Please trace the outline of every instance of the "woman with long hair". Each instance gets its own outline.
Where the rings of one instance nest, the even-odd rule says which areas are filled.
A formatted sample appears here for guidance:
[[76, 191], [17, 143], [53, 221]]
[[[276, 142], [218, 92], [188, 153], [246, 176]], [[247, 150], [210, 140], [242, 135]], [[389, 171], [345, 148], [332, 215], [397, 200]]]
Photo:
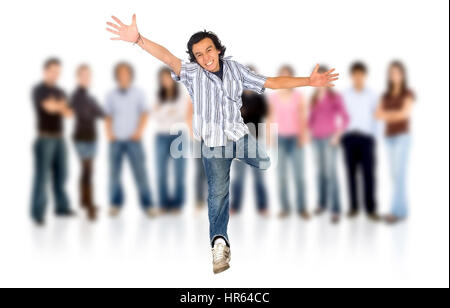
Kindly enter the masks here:
[[376, 113], [377, 118], [385, 122], [386, 126], [385, 132], [388, 150], [393, 183], [393, 194], [391, 206], [391, 213], [384, 218], [389, 223], [395, 223], [406, 218], [408, 210], [408, 204], [406, 194], [406, 177], [410, 143], [410, 137], [409, 130], [411, 113], [414, 99], [414, 95], [408, 86], [405, 66], [399, 61], [393, 61], [390, 65], [388, 71], [388, 79], [387, 88], [381, 100]]
[[[182, 148], [187, 146], [183, 125], [186, 121], [187, 106], [189, 100], [180, 90], [178, 85], [171, 77], [171, 71], [165, 67], [158, 72], [158, 84], [157, 101], [153, 114], [156, 124], [157, 133], [156, 138], [156, 152], [157, 168], [158, 188], [161, 210], [166, 213], [171, 212], [176, 213], [180, 211], [185, 199], [185, 169], [186, 159], [183, 154], [187, 149]], [[173, 169], [174, 189], [172, 195], [170, 192], [168, 178], [169, 180], [169, 163], [173, 162]], [[171, 153], [171, 146], [174, 141], [177, 142], [176, 149], [177, 153]], [[171, 132], [177, 131], [176, 135]]]
[[96, 152], [96, 144], [97, 137], [95, 125], [95, 120], [105, 115], [95, 99], [88, 92], [91, 81], [91, 70], [88, 65], [83, 64], [78, 67], [76, 74], [78, 86], [71, 98], [71, 108], [73, 109], [75, 117], [75, 128], [74, 137], [75, 147], [81, 163], [80, 190], [80, 202], [82, 206], [87, 212], [89, 220], [95, 220], [97, 215], [97, 208], [94, 203], [93, 198], [94, 191], [92, 182], [93, 172], [93, 162]]
[[[340, 95], [329, 88], [322, 87], [315, 90], [312, 97], [309, 119], [309, 126], [313, 139], [313, 143], [317, 167], [318, 203], [316, 214], [319, 215], [325, 211], [328, 205], [331, 205], [332, 217], [332, 223], [338, 223], [340, 219], [341, 207], [340, 208], [339, 186], [337, 172], [337, 155], [341, 137], [349, 121], [349, 117], [342, 99]], [[324, 72], [329, 71], [324, 67], [320, 67], [318, 72]]]
[[[304, 148], [308, 138], [306, 104], [303, 96], [300, 91], [292, 89], [280, 90], [270, 96], [268, 123], [267, 128], [270, 129], [271, 123], [277, 123], [278, 127], [278, 173], [279, 195], [282, 208], [279, 216], [282, 218], [287, 217], [291, 212], [288, 189], [288, 170], [292, 170], [297, 196], [297, 203], [296, 210], [301, 218], [306, 219], [310, 217], [307, 210], [306, 201], [306, 193], [304, 175], [305, 173], [304, 160], [305, 153]], [[294, 76], [294, 71], [292, 67], [288, 65], [283, 65], [279, 71], [279, 76]], [[288, 168], [288, 160], [292, 164], [292, 168]]]

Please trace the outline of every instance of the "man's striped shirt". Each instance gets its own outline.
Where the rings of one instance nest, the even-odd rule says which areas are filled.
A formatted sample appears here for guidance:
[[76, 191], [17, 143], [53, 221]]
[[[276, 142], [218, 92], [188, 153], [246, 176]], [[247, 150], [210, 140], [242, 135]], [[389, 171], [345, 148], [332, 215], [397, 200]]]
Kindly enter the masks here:
[[245, 124], [241, 116], [240, 109], [242, 105], [242, 94], [243, 90], [250, 90], [262, 94], [265, 90], [264, 85], [266, 81], [266, 77], [259, 75], [237, 62], [228, 57], [223, 59], [223, 81], [214, 74], [204, 69], [198, 63], [192, 63], [182, 62], [181, 70], [179, 77], [172, 71], [172, 78], [183, 83], [186, 87], [191, 97], [194, 109], [193, 122], [193, 129], [196, 139], [203, 140], [207, 147], [212, 147], [225, 146], [228, 139], [236, 141], [250, 132]]

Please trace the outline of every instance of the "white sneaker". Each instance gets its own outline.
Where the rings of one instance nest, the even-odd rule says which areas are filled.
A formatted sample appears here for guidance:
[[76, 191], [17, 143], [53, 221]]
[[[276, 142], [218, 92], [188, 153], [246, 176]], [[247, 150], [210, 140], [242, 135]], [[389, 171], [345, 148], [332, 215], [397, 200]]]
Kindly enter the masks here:
[[214, 274], [217, 274], [222, 272], [230, 268], [229, 261], [230, 263], [231, 257], [231, 253], [230, 249], [227, 245], [220, 243], [216, 244], [215, 244], [213, 250], [212, 248], [213, 260], [213, 270]]

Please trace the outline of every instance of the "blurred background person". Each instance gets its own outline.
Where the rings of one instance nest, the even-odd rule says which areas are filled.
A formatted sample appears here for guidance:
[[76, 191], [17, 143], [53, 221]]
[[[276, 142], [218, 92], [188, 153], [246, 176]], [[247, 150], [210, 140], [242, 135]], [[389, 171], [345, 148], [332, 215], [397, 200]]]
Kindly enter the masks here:
[[114, 69], [114, 74], [117, 84], [117, 88], [113, 90], [107, 95], [105, 107], [106, 121], [106, 133], [110, 142], [110, 201], [111, 205], [110, 216], [117, 216], [119, 213], [124, 201], [124, 195], [121, 183], [121, 173], [123, 160], [126, 155], [130, 162], [135, 180], [138, 189], [141, 206], [149, 217], [154, 217], [157, 213], [153, 205], [147, 174], [145, 156], [144, 150], [141, 141], [144, 130], [147, 124], [149, 109], [142, 91], [132, 85], [134, 74], [132, 66], [128, 63], [124, 62], [120, 62]]
[[87, 64], [81, 64], [76, 71], [77, 83], [77, 87], [71, 97], [70, 104], [75, 116], [75, 130], [73, 135], [76, 151], [79, 157], [81, 165], [81, 172], [79, 185], [80, 199], [81, 206], [86, 210], [90, 220], [95, 220], [98, 210], [93, 199], [94, 192], [93, 187], [93, 161], [96, 154], [97, 139], [96, 124], [96, 120], [104, 115], [102, 109], [98, 104], [94, 97], [89, 94], [89, 88], [91, 84], [91, 69]]
[[192, 101], [188, 106], [186, 117], [186, 121], [188, 126], [191, 140], [191, 155], [193, 159], [194, 165], [194, 179], [193, 177], [194, 189], [195, 207], [198, 213], [206, 208], [206, 193], [208, 188], [207, 183], [206, 175], [204, 169], [203, 162], [201, 156], [201, 141], [195, 139], [193, 128], [193, 122], [194, 110]]
[[[180, 124], [184, 124], [186, 120], [186, 114], [188, 110], [188, 104], [191, 104], [189, 98], [181, 92], [178, 84], [171, 77], [171, 72], [166, 66], [158, 72], [158, 81], [159, 83], [157, 97], [157, 101], [153, 110], [152, 115], [155, 119], [157, 132], [155, 145], [157, 168], [158, 188], [161, 210], [164, 212], [179, 212], [185, 201], [185, 180], [186, 158], [182, 156], [174, 158], [171, 154], [171, 144], [175, 139], [184, 138], [185, 135]], [[173, 163], [173, 171], [174, 189], [171, 195], [168, 181], [170, 177], [169, 168], [169, 163]], [[185, 140], [182, 140], [178, 149], [181, 153], [181, 146], [187, 146]], [[171, 130], [178, 130], [177, 134], [171, 134]]]
[[[306, 145], [308, 137], [307, 118], [307, 109], [305, 99], [299, 90], [291, 89], [277, 91], [270, 96], [270, 108], [267, 128], [269, 131], [271, 123], [276, 123], [278, 127], [278, 175], [279, 197], [282, 208], [279, 217], [282, 218], [287, 217], [291, 211], [288, 186], [289, 186], [288, 178], [289, 170], [292, 170], [297, 196], [297, 211], [301, 218], [306, 219], [310, 218], [306, 204], [306, 190], [304, 176], [305, 172], [304, 161], [305, 152], [304, 147]], [[283, 65], [279, 71], [279, 76], [287, 76], [291, 77], [295, 75], [293, 68], [288, 65]], [[292, 168], [288, 168], [288, 162], [292, 163]], [[270, 137], [270, 131], [266, 132]]]
[[[208, 188], [207, 183], [206, 175], [204, 170], [203, 163], [201, 157], [194, 157], [195, 172], [194, 174], [195, 196], [195, 200], [196, 210], [200, 211], [206, 208], [206, 193]], [[201, 144], [198, 140], [193, 140], [194, 145], [197, 149], [201, 149]], [[192, 108], [192, 104], [190, 107]]]
[[[331, 219], [333, 223], [339, 223], [341, 210], [338, 178], [337, 173], [337, 161], [338, 149], [343, 131], [347, 128], [349, 117], [340, 95], [330, 88], [317, 88], [313, 94], [311, 101], [311, 108], [309, 118], [309, 125], [311, 133], [313, 137], [313, 145], [315, 153], [317, 173], [318, 197], [318, 207], [315, 214], [321, 215], [326, 209], [329, 204], [331, 207], [332, 215]], [[318, 71], [322, 73], [329, 70], [325, 67], [320, 67]]]
[[[241, 209], [245, 179], [247, 169], [250, 169], [253, 174], [254, 188], [256, 199], [258, 213], [264, 216], [268, 216], [267, 192], [264, 180], [264, 174], [262, 170], [256, 168], [252, 168], [246, 164], [239, 161], [238, 159], [233, 162], [233, 180], [231, 186], [231, 196], [230, 213], [235, 214], [240, 213]], [[242, 106], [240, 110], [245, 124], [249, 124], [249, 132], [258, 139], [259, 136], [258, 123], [264, 123], [268, 110], [267, 104], [265, 96], [256, 93], [252, 91], [244, 90], [242, 96]], [[249, 65], [249, 69], [256, 72], [255, 66]]]
[[[361, 184], [363, 185], [363, 198], [365, 209], [369, 219], [376, 221], [380, 219], [377, 213], [376, 192], [376, 139], [378, 127], [378, 122], [375, 117], [378, 101], [377, 95], [371, 90], [366, 87], [367, 66], [361, 62], [356, 62], [351, 65], [350, 71], [352, 82], [352, 87], [343, 92], [344, 103], [349, 114], [350, 120], [345, 134], [342, 139], [342, 143], [344, 151], [344, 157], [347, 173], [350, 202], [350, 209], [348, 216], [352, 218], [358, 215], [359, 200], [358, 195], [359, 190]], [[358, 174], [359, 170], [362, 174], [362, 184], [358, 181]]]
[[196, 211], [200, 211], [206, 208], [206, 193], [208, 188], [207, 183], [206, 175], [204, 170], [203, 163], [202, 159], [200, 155], [201, 147], [201, 142], [194, 138], [192, 123], [193, 113], [193, 106], [191, 102], [188, 107], [187, 117], [187, 121], [190, 132], [191, 141], [192, 155], [194, 163], [194, 177], [193, 181], [194, 185], [194, 194]]
[[391, 213], [384, 218], [389, 223], [395, 223], [406, 218], [408, 213], [407, 188], [407, 168], [410, 144], [410, 139], [409, 126], [414, 98], [413, 92], [409, 89], [407, 79], [405, 66], [399, 61], [394, 61], [389, 65], [387, 88], [381, 100], [376, 113], [378, 118], [386, 123], [386, 128], [385, 132], [393, 182], [393, 194], [391, 206]]
[[34, 175], [31, 205], [31, 215], [34, 222], [38, 225], [43, 225], [45, 222], [45, 209], [47, 201], [47, 195], [46, 193], [47, 185], [51, 177], [55, 206], [55, 215], [65, 217], [73, 216], [74, 212], [70, 208], [69, 200], [64, 187], [67, 177], [67, 152], [65, 142], [63, 136], [63, 117], [70, 116], [72, 113], [67, 103], [66, 95], [62, 89], [58, 87], [57, 83], [59, 79], [61, 71], [61, 63], [59, 59], [55, 58], [51, 58], [45, 61], [43, 69], [43, 81], [34, 87], [32, 94], [32, 99], [37, 120], [37, 138], [34, 144], [33, 150], [34, 160]]

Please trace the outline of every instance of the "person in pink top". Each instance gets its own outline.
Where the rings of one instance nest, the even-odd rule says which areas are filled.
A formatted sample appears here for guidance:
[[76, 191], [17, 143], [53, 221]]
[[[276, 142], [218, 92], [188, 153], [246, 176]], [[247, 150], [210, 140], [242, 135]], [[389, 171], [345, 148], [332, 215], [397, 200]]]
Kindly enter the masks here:
[[[338, 223], [340, 219], [340, 211], [339, 186], [337, 174], [337, 154], [341, 136], [349, 122], [349, 117], [342, 99], [340, 95], [331, 89], [323, 88], [318, 88], [314, 93], [311, 100], [311, 106], [308, 124], [313, 139], [317, 168], [317, 180], [319, 201], [316, 214], [321, 215], [330, 203], [332, 212], [332, 223]], [[326, 71], [326, 67], [320, 67], [319, 71]]]
[[[282, 208], [279, 216], [282, 218], [287, 217], [291, 212], [289, 203], [288, 182], [288, 161], [292, 162], [292, 169], [297, 195], [297, 211], [301, 218], [306, 219], [310, 217], [307, 211], [306, 204], [304, 173], [304, 145], [307, 141], [307, 126], [306, 103], [302, 94], [299, 91], [287, 89], [289, 90], [281, 90], [273, 94], [269, 100], [269, 112], [268, 129], [271, 123], [276, 123], [278, 126], [278, 173], [279, 195]], [[279, 76], [294, 76], [293, 68], [287, 65], [283, 65], [279, 71]]]

